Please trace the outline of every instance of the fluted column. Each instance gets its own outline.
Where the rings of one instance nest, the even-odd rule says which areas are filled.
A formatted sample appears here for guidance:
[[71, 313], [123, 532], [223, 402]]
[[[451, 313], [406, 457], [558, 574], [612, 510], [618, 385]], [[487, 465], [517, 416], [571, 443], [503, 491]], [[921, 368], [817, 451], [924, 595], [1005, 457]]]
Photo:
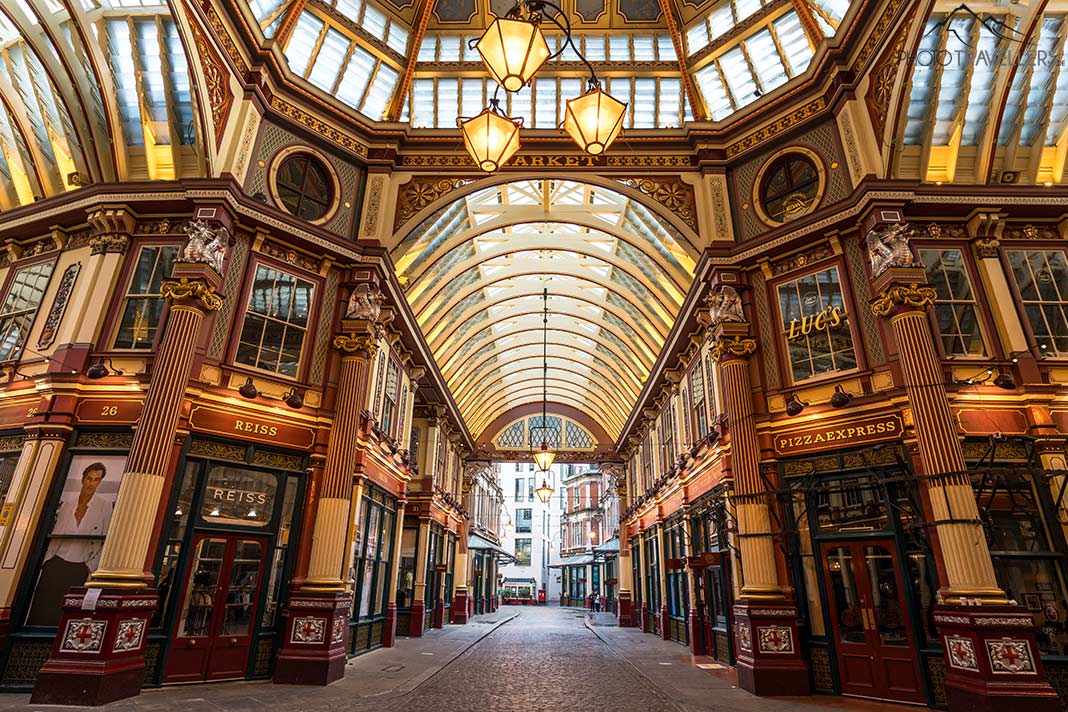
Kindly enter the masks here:
[[734, 485], [737, 523], [742, 575], [741, 599], [776, 601], [784, 598], [778, 575], [770, 516], [764, 484], [760, 476], [760, 452], [754, 417], [748, 359], [757, 349], [756, 341], [748, 336], [749, 326], [744, 322], [729, 322], [718, 325], [710, 354], [719, 367], [719, 380], [725, 411], [729, 419], [730, 465]]
[[217, 272], [207, 266], [179, 264], [174, 273], [186, 275], [163, 283], [161, 291], [170, 303], [168, 321], [154, 364], [150, 385], [145, 395], [144, 407], [134, 435], [111, 521], [101, 554], [99, 567], [92, 575], [86, 586], [104, 588], [144, 588], [151, 580], [151, 574], [145, 574], [145, 564], [175, 436], [201, 325], [206, 314], [219, 309], [223, 300], [215, 293], [222, 279]]

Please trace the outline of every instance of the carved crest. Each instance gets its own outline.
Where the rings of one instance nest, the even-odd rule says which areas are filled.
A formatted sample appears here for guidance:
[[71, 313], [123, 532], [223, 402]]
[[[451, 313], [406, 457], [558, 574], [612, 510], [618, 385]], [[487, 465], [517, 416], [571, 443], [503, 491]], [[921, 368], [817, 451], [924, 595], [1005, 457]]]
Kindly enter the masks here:
[[360, 283], [353, 291], [349, 299], [345, 315], [346, 319], [362, 319], [374, 322], [378, 322], [381, 312], [381, 306], [384, 301], [384, 296], [381, 291], [366, 283]]
[[745, 318], [740, 297], [737, 291], [731, 285], [722, 285], [716, 290], [711, 292], [706, 298], [709, 309], [709, 315], [712, 325], [726, 322], [744, 322]]
[[185, 226], [185, 231], [188, 237], [188, 241], [181, 251], [179, 261], [186, 262], [207, 264], [216, 270], [219, 274], [223, 274], [223, 266], [226, 255], [228, 240], [228, 232], [225, 227], [213, 228], [204, 221], [193, 221]]
[[912, 235], [912, 228], [907, 223], [897, 223], [880, 228], [871, 230], [868, 234], [866, 241], [873, 277], [877, 277], [890, 268], [897, 267], [912, 267], [919, 266], [909, 246], [909, 241]]

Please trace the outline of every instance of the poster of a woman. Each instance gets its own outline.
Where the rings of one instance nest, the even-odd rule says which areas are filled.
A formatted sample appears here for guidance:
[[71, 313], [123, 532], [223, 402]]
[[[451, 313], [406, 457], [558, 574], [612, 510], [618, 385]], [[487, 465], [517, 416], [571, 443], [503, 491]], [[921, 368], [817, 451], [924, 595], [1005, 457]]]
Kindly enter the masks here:
[[51, 527], [45, 555], [26, 622], [30, 626], [58, 626], [63, 597], [71, 588], [82, 585], [99, 564], [100, 555], [113, 511], [126, 458], [122, 456], [77, 455], [72, 458]]

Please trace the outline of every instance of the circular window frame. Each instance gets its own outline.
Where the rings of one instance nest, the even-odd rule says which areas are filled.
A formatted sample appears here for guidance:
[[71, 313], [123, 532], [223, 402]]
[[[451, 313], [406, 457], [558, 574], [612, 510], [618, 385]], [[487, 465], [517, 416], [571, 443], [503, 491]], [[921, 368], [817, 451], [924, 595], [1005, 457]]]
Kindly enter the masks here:
[[[327, 157], [322, 153], [310, 147], [302, 146], [291, 146], [281, 149], [270, 161], [268, 175], [268, 189], [274, 205], [288, 215], [315, 225], [322, 225], [333, 219], [337, 213], [341, 202], [340, 180], [334, 167]], [[277, 177], [282, 164], [288, 159], [303, 154], [313, 158], [325, 167], [328, 178], [331, 184], [331, 191], [332, 195], [330, 204], [323, 216], [313, 220], [306, 220], [290, 212], [280, 198], [277, 188]]]
[[[760, 220], [771, 227], [779, 227], [795, 220], [814, 211], [821, 203], [825, 193], [827, 182], [827, 168], [821, 156], [810, 149], [800, 146], [790, 146], [775, 153], [766, 160], [758, 172], [752, 188], [751, 204]], [[815, 196], [810, 207], [784, 221], [776, 221], [765, 212], [763, 204], [762, 186], [769, 169], [781, 159], [792, 154], [797, 154], [809, 159], [816, 168], [817, 178], [817, 184]]]

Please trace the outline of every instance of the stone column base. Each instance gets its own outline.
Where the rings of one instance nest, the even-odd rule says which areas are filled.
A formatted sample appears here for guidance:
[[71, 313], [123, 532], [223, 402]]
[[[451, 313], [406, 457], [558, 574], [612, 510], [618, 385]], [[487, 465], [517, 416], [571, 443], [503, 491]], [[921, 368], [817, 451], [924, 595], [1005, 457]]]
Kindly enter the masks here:
[[294, 592], [286, 607], [285, 637], [277, 658], [272, 682], [279, 684], [328, 685], [344, 676], [344, 667], [347, 655], [350, 626], [351, 592], [324, 593]]
[[490, 601], [491, 605], [491, 609], [490, 612], [496, 612], [499, 607], [499, 599], [496, 594], [491, 597]]
[[791, 603], [779, 603], [741, 602], [733, 607], [736, 647], [736, 666], [740, 687], [758, 696], [801, 696], [810, 694], [809, 674], [799, 650], [797, 608]]
[[660, 635], [663, 640], [670, 640], [670, 622], [667, 605], [663, 604], [661, 607], [659, 617]]
[[640, 612], [641, 624], [641, 629], [643, 633], [651, 633], [651, 628], [649, 623], [648, 608], [647, 603], [643, 601]]
[[150, 621], [159, 601], [155, 589], [89, 589], [78, 587], [70, 591], [64, 598], [62, 615], [51, 655], [38, 674], [30, 701], [34, 704], [46, 704], [96, 706], [138, 695], [143, 682], [145, 666], [144, 647]]
[[457, 588], [455, 592], [450, 612], [451, 623], [461, 625], [468, 623], [468, 613], [469, 599], [466, 589]]
[[1059, 698], [1046, 677], [1037, 644], [1032, 615], [1017, 606], [961, 606], [939, 605], [934, 610], [934, 621], [942, 640], [946, 658], [946, 685], [950, 708], [978, 712], [999, 712], [1010, 708], [1015, 712], [1052, 712], [1060, 709]]
[[397, 624], [397, 607], [395, 602], [389, 602], [387, 605], [386, 615], [384, 623], [383, 638], [383, 647], [393, 647], [395, 644]]
[[692, 654], [696, 656], [708, 654], [703, 634], [704, 628], [704, 623], [702, 619], [698, 614], [697, 609], [691, 608], [689, 612], [687, 621], [688, 627], [689, 646]]
[[445, 611], [444, 606], [444, 599], [439, 599], [435, 604], [431, 620], [431, 627], [437, 629], [442, 629], [444, 624]]
[[409, 637], [422, 637], [424, 632], [425, 622], [425, 602], [422, 600], [417, 600], [412, 602], [410, 609]]
[[617, 604], [618, 608], [618, 622], [620, 627], [633, 627], [635, 624], [634, 617], [633, 602], [630, 592], [620, 592]]

